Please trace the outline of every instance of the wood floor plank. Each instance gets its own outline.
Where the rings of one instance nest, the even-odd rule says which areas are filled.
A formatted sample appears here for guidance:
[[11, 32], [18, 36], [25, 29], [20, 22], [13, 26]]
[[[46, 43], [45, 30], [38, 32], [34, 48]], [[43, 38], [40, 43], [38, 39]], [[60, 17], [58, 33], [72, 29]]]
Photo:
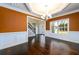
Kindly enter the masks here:
[[71, 47], [72, 46], [66, 43], [68, 42], [59, 41], [48, 38], [46, 38], [45, 46], [44, 47], [40, 46], [43, 44], [39, 42], [41, 41], [37, 41], [33, 40], [36, 42], [32, 42], [32, 40], [28, 42], [30, 43], [25, 42], [27, 43], [22, 44], [12, 47], [2, 50], [0, 50], [0, 55], [79, 55], [79, 52]]

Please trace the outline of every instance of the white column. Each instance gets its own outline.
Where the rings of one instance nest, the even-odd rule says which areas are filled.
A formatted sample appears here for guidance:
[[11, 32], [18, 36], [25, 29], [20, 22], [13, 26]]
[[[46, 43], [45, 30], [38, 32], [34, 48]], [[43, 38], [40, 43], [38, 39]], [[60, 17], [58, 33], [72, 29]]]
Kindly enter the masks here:
[[39, 30], [38, 31], [40, 38], [40, 45], [43, 47], [45, 47], [45, 21], [41, 21], [39, 24], [39, 29], [38, 27]]

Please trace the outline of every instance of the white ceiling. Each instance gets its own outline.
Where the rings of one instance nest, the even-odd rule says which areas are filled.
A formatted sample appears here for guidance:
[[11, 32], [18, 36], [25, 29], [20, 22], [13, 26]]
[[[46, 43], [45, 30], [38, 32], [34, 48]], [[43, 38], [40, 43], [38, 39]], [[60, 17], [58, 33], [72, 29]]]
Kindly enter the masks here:
[[68, 4], [69, 3], [53, 3], [49, 2], [51, 3], [28, 3], [28, 5], [32, 12], [42, 15], [44, 15], [53, 14], [58, 12], [65, 8]]
[[[64, 14], [75, 10], [79, 9], [79, 3], [69, 3], [65, 8], [58, 12], [57, 13], [52, 13], [52, 12], [54, 11], [50, 12], [53, 14], [51, 14], [53, 16], [51, 17], [57, 16], [61, 14]], [[33, 13], [35, 11], [32, 11], [32, 10], [26, 2], [26, 6], [27, 4], [29, 8]]]
[[[59, 15], [67, 14], [67, 13], [75, 11], [75, 10], [79, 10], [79, 3], [70, 3], [68, 6], [61, 11], [57, 13], [53, 14], [52, 13], [52, 17], [55, 17]], [[79, 12], [79, 11], [78, 11], [78, 12]]]

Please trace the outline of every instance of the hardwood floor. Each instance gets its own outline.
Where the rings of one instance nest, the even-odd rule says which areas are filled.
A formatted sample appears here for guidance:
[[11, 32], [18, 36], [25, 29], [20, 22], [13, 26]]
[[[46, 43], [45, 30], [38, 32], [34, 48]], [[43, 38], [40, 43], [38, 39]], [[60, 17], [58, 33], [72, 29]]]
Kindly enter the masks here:
[[[46, 41], [45, 41], [45, 47], [40, 46], [42, 45], [42, 44], [40, 44], [40, 41], [37, 41], [32, 43], [31, 41], [30, 45], [29, 45], [28, 54], [30, 54], [30, 55], [76, 55], [79, 54], [79, 52], [76, 51], [70, 47], [69, 45], [63, 42], [60, 41], [52, 40], [49, 38], [46, 39]], [[44, 43], [43, 44], [44, 44]]]
[[[70, 45], [65, 42], [59, 41], [54, 39], [54, 40], [50, 38], [46, 37], [45, 43], [41, 43], [40, 45], [40, 40], [38, 39], [35, 40], [34, 37], [30, 37], [32, 38], [29, 38], [29, 42], [27, 43], [22, 44], [12, 47], [2, 50], [0, 50], [0, 55], [79, 55], [79, 52], [71, 47], [71, 45]], [[33, 39], [33, 40], [32, 41], [32, 39]], [[43, 46], [42, 47], [42, 45], [43, 45]]]

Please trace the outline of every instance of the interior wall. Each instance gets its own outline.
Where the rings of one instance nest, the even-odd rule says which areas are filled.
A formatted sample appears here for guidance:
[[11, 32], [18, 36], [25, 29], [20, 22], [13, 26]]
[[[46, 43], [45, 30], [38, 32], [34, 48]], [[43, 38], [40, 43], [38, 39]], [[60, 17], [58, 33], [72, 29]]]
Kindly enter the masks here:
[[13, 10], [2, 7], [0, 7], [0, 50], [3, 49], [7, 48], [18, 45], [19, 44], [25, 43], [28, 42], [28, 38], [27, 25], [27, 15]]
[[[46, 28], [47, 26], [46, 30], [47, 30], [45, 34], [47, 37], [55, 38], [60, 40], [71, 41], [69, 42], [79, 43], [79, 35], [78, 37], [79, 33], [79, 12], [75, 13], [73, 13], [71, 14], [58, 17], [49, 19], [46, 21]], [[69, 32], [65, 34], [58, 34], [51, 32], [50, 28], [51, 29], [50, 27], [51, 23], [51, 22], [57, 20], [64, 19], [65, 18], [69, 18]]]
[[59, 34], [53, 33], [50, 31], [46, 31], [45, 36], [58, 39], [59, 40], [70, 41], [71, 42], [78, 43], [79, 45], [79, 32], [75, 31], [71, 31], [65, 34]]
[[26, 22], [27, 24], [26, 19], [26, 15], [22, 13], [17, 12], [13, 10], [8, 9], [3, 7], [0, 7], [0, 32], [13, 32], [26, 31], [27, 29], [27, 25]]
[[79, 31], [79, 12], [75, 12], [77, 13], [68, 14], [68, 15], [61, 16], [54, 18], [48, 19], [46, 22], [46, 30], [50, 30], [50, 22], [57, 20], [64, 19], [65, 18], [69, 18], [69, 30], [72, 31]]

